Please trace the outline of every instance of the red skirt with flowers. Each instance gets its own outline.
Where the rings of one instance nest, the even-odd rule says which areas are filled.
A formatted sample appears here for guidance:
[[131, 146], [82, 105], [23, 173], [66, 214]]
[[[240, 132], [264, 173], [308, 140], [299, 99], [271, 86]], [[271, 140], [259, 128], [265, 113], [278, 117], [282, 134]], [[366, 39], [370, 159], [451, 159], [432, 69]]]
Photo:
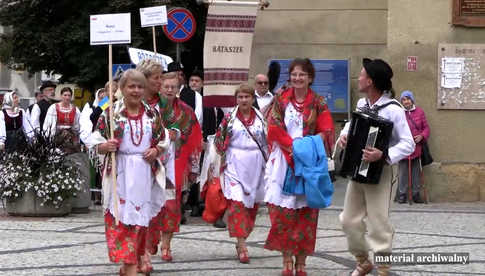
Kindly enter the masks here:
[[136, 264], [139, 262], [140, 258], [145, 252], [145, 246], [147, 231], [147, 227], [135, 225], [126, 225], [120, 222], [116, 227], [115, 219], [111, 213], [106, 212], [104, 220], [105, 220], [105, 233], [108, 247], [109, 261], [118, 263], [122, 262], [126, 264]]
[[162, 233], [163, 232], [179, 232], [180, 221], [182, 216], [181, 209], [181, 205], [176, 202], [178, 201], [174, 200], [167, 200], [165, 204], [162, 209], [161, 220], [160, 224]]
[[146, 247], [150, 254], [154, 255], [157, 253], [158, 247], [159, 242], [160, 244], [161, 236], [161, 232], [163, 228], [162, 225], [163, 207], [160, 212], [154, 217], [150, 220], [148, 230], [147, 229]]
[[228, 228], [230, 237], [247, 238], [252, 231], [254, 227], [256, 217], [258, 209], [258, 205], [256, 203], [253, 208], [246, 208], [243, 203], [238, 201], [228, 200]]
[[293, 255], [310, 255], [314, 253], [316, 241], [316, 232], [318, 221], [318, 217], [319, 209], [308, 208], [308, 207], [297, 209], [291, 209], [278, 206], [272, 204], [268, 204], [268, 210], [271, 222], [271, 228], [264, 247], [270, 250], [274, 250]]
[[165, 204], [157, 215], [150, 220], [149, 225], [147, 232], [147, 236], [146, 249], [153, 255], [157, 254], [158, 246], [161, 240], [161, 232], [169, 232], [167, 233], [179, 232], [179, 228], [181, 217], [181, 210], [180, 205], [176, 204], [176, 200], [167, 200]]

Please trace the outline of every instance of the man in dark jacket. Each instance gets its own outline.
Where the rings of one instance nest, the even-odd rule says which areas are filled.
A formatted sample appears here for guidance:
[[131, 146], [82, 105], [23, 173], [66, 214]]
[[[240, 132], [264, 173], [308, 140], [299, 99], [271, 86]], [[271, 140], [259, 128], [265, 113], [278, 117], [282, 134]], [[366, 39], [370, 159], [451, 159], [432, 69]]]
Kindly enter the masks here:
[[30, 116], [31, 123], [34, 130], [37, 129], [41, 131], [43, 129], [43, 125], [47, 112], [47, 111], [51, 104], [55, 103], [55, 100], [54, 100], [56, 84], [51, 81], [46, 81], [41, 84], [40, 90], [44, 98], [33, 106]]

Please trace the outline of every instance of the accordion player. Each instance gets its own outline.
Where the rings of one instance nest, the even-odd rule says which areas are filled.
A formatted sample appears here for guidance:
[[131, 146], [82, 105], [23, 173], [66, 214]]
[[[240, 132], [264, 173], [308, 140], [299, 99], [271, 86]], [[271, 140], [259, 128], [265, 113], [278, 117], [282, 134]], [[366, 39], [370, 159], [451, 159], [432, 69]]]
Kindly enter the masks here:
[[377, 113], [367, 109], [352, 112], [352, 118], [347, 139], [347, 145], [344, 151], [342, 167], [339, 174], [345, 177], [350, 177], [356, 182], [370, 184], [378, 184], [380, 179], [381, 174], [386, 161], [382, 159], [375, 162], [369, 162], [362, 160], [363, 150], [367, 147], [374, 147], [384, 152], [387, 152], [393, 128], [393, 122], [377, 115]]

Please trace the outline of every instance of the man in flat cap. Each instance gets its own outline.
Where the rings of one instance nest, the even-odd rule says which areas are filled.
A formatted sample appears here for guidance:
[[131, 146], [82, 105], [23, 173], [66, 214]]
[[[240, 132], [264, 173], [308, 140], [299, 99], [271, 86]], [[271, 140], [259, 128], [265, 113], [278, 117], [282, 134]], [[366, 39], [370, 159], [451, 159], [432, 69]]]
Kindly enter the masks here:
[[[401, 159], [405, 158], [414, 151], [415, 145], [402, 106], [393, 97], [392, 81], [393, 73], [391, 67], [384, 61], [380, 59], [372, 60], [365, 57], [358, 81], [358, 87], [365, 97], [360, 99], [357, 104], [357, 110], [372, 110], [385, 119], [392, 121], [393, 127], [388, 149], [383, 151], [373, 147], [366, 147], [363, 151], [362, 159], [368, 162], [385, 161], [379, 183], [370, 185], [349, 180], [345, 197], [343, 210], [339, 217], [344, 231], [347, 237], [349, 252], [356, 257], [357, 265], [351, 275], [356, 276], [365, 275], [371, 272], [374, 266], [368, 257], [368, 249], [372, 250], [375, 255], [387, 255], [391, 253], [394, 230], [389, 218], [389, 209], [391, 197], [392, 165], [397, 164]], [[340, 134], [339, 146], [345, 148], [350, 125], [348, 122]], [[377, 264], [377, 275], [382, 276], [389, 276], [390, 264]]]
[[50, 106], [54, 102], [53, 97], [54, 99], [56, 84], [51, 81], [44, 81], [40, 87], [40, 91], [42, 95], [42, 99], [33, 106], [31, 111], [30, 118], [32, 125], [33, 129], [42, 130], [47, 111]]

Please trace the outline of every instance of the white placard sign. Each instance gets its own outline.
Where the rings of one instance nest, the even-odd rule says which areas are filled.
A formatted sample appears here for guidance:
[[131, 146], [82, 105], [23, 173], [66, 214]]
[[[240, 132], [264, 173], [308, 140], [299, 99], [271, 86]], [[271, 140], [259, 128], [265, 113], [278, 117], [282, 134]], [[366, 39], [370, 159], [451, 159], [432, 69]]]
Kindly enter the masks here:
[[141, 25], [142, 27], [146, 27], [164, 25], [168, 24], [167, 19], [167, 17], [166, 6], [155, 6], [157, 7], [141, 8], [140, 9], [140, 15]]
[[93, 45], [120, 44], [131, 44], [131, 34], [130, 13], [122, 13], [120, 14], [112, 14], [90, 15], [90, 44]]
[[133, 64], [137, 64], [141, 61], [145, 59], [151, 58], [155, 59], [159, 62], [160, 62], [164, 70], [168, 70], [168, 64], [169, 64], [174, 61], [173, 60], [170, 56], [164, 55], [157, 53], [156, 54], [153, 52], [135, 48], [128, 48], [130, 59]]

